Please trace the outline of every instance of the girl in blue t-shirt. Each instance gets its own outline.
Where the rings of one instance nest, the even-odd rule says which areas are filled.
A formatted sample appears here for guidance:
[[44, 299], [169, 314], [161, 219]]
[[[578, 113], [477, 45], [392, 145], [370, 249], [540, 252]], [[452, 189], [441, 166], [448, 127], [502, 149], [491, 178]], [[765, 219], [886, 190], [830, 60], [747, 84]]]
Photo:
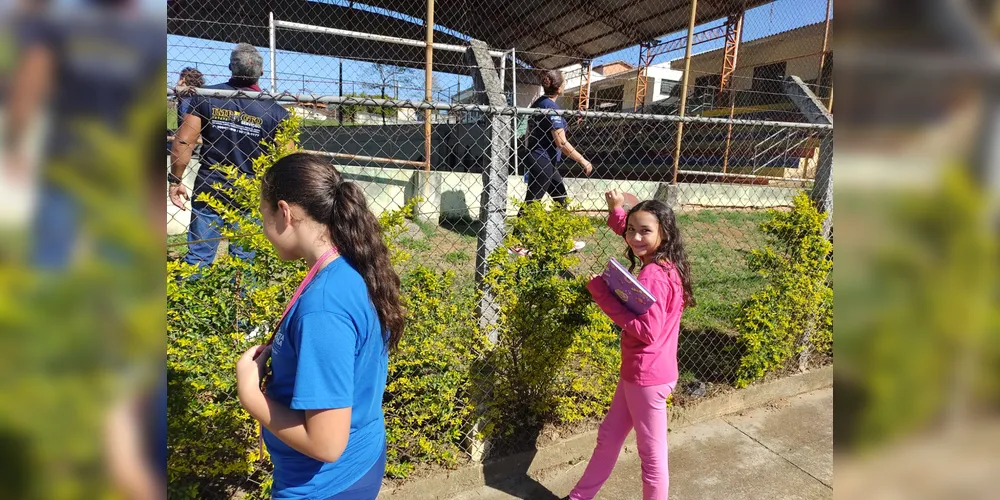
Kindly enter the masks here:
[[385, 425], [381, 405], [387, 376], [388, 350], [396, 346], [403, 334], [404, 318], [399, 295], [400, 281], [391, 264], [378, 221], [368, 207], [361, 187], [344, 179], [323, 157], [297, 152], [279, 160], [262, 177], [260, 207], [264, 233], [282, 260], [304, 259], [311, 269], [291, 300], [270, 342], [250, 349], [237, 361], [237, 381], [240, 403], [258, 421], [274, 467], [272, 493], [274, 499], [376, 499], [385, 469]]

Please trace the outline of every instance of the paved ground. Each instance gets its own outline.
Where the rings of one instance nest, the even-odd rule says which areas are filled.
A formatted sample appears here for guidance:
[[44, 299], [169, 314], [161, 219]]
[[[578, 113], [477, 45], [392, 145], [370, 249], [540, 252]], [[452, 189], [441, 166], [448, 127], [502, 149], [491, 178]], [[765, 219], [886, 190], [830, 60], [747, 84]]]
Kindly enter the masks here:
[[[833, 499], [832, 480], [833, 472], [832, 429], [833, 390], [829, 388], [808, 393], [759, 408], [683, 428], [670, 434], [670, 499], [677, 500], [726, 499], [789, 499], [812, 500]], [[542, 471], [534, 476], [462, 493], [451, 500], [497, 500], [515, 498], [554, 499], [566, 496], [584, 470], [585, 461], [553, 470]], [[641, 499], [640, 461], [633, 446], [627, 446], [621, 456], [614, 472], [597, 498], [618, 500]]]

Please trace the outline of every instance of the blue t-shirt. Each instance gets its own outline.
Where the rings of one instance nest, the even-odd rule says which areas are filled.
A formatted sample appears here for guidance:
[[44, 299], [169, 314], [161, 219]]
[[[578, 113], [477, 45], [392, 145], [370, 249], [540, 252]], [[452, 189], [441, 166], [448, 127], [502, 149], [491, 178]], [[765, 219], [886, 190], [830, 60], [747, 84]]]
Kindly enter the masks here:
[[[559, 115], [531, 115], [528, 124], [529, 137], [528, 142], [530, 149], [533, 153], [543, 154], [557, 164], [561, 159], [561, 152], [556, 146], [552, 136], [552, 131], [556, 129], [566, 129], [566, 123], [563, 117]], [[541, 96], [532, 104], [531, 108], [554, 109], [560, 109], [552, 99], [546, 96]]]
[[[194, 186], [195, 195], [205, 192], [213, 195], [227, 203], [232, 201], [211, 186], [220, 182], [223, 187], [231, 188], [232, 184], [226, 180], [225, 174], [211, 167], [217, 164], [234, 165], [245, 175], [254, 176], [252, 165], [254, 159], [264, 154], [265, 150], [261, 140], [273, 141], [280, 122], [288, 117], [288, 112], [275, 101], [262, 101], [245, 98], [218, 98], [202, 96], [191, 97], [190, 112], [202, 120], [201, 136], [203, 144], [201, 150], [200, 168]], [[208, 89], [241, 90], [227, 82], [206, 87]]]
[[273, 499], [325, 499], [349, 487], [365, 475], [378, 460], [385, 447], [385, 426], [382, 404], [387, 375], [388, 353], [376, 311], [369, 297], [366, 285], [360, 274], [341, 257], [333, 261], [320, 271], [292, 307], [279, 329], [272, 346], [273, 377], [267, 388], [267, 396], [295, 410], [316, 410], [352, 407], [351, 426], [347, 448], [335, 463], [322, 463], [298, 452], [264, 429], [264, 439], [274, 465]]

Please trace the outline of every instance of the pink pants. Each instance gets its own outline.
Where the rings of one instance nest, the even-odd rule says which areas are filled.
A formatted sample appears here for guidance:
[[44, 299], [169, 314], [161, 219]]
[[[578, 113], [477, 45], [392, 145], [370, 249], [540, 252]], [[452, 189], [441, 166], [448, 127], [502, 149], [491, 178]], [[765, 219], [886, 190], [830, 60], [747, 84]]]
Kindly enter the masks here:
[[609, 410], [598, 431], [596, 447], [583, 475], [569, 496], [570, 500], [588, 500], [593, 499], [612, 472], [627, 435], [635, 428], [638, 452], [641, 462], [644, 500], [664, 500], [668, 498], [669, 477], [668, 468], [666, 399], [673, 389], [675, 383], [652, 386], [640, 386], [620, 379]]

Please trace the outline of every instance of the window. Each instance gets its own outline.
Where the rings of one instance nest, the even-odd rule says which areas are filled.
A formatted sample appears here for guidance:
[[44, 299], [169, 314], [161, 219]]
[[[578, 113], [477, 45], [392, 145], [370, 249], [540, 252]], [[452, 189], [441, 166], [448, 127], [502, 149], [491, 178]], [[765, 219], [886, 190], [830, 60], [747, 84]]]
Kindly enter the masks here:
[[678, 82], [663, 78], [665, 79], [661, 79], [659, 93], [662, 96], [670, 96], [676, 86], [677, 88]]

